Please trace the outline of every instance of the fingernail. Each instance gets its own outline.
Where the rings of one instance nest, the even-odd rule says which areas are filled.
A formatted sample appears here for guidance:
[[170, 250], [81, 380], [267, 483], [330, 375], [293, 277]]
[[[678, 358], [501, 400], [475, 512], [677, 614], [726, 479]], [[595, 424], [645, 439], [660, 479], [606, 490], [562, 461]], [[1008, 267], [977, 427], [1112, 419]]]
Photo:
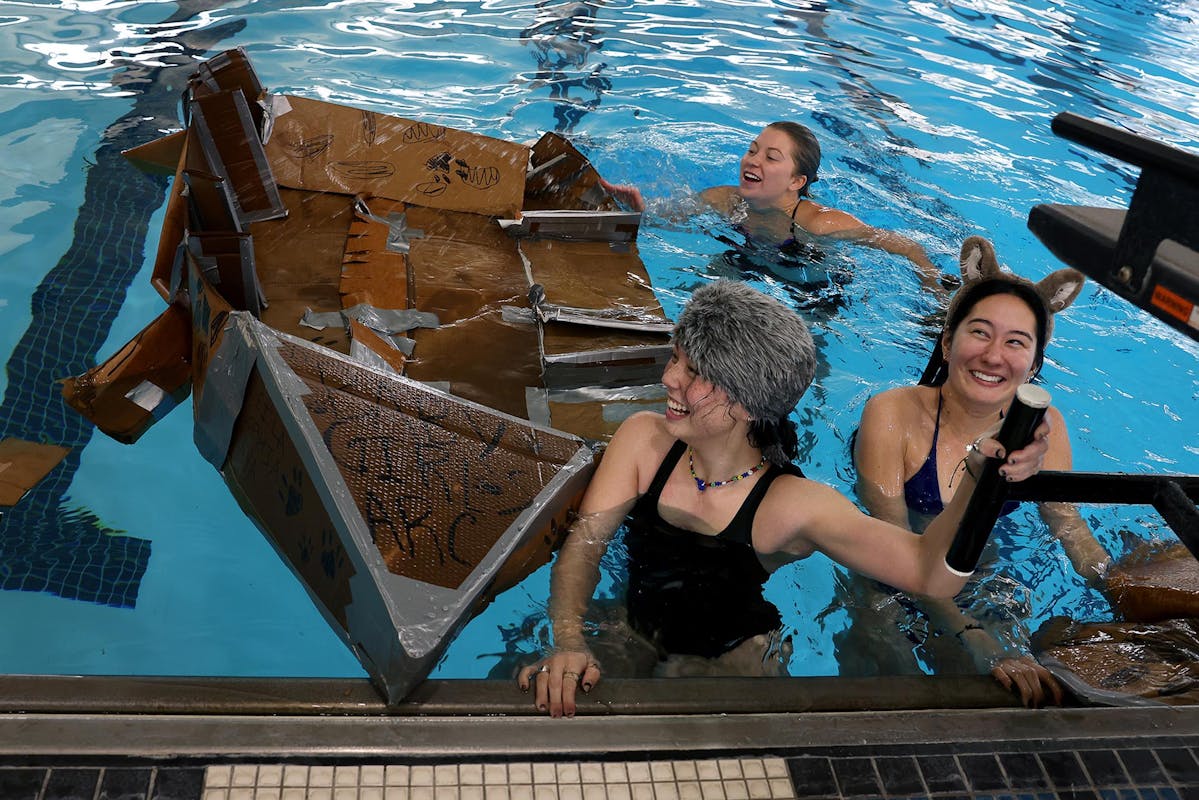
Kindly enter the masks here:
[[584, 683], [583, 685], [582, 683], [582, 688], [585, 693], [589, 692], [592, 688], [592, 684], [590, 683]]
[[999, 474], [1003, 477], [1007, 478], [1007, 474], [1006, 471], [1002, 468], [999, 470]]
[[1005, 451], [1002, 447], [997, 450], [996, 458], [1004, 459], [1006, 454]]
[[544, 704], [539, 704], [538, 706], [538, 710], [544, 712], [546, 709], [546, 705]]

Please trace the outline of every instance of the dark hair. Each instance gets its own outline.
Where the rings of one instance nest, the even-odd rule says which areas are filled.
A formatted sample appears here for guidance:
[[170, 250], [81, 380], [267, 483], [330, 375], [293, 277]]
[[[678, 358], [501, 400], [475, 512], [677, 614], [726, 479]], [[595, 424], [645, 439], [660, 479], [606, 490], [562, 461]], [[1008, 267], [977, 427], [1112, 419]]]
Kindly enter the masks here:
[[807, 196], [811, 187], [818, 179], [817, 174], [821, 159], [821, 149], [818, 141], [813, 133], [804, 125], [788, 121], [778, 121], [770, 123], [767, 127], [782, 131], [792, 140], [794, 147], [793, 157], [796, 163], [796, 174], [804, 175], [807, 180], [798, 193], [799, 197]]
[[[943, 334], [952, 337], [957, 329], [977, 304], [988, 297], [1003, 294], [1012, 295], [1023, 301], [1035, 315], [1036, 337], [1032, 370], [1034, 376], [1039, 372], [1043, 362], [1050, 313], [1044, 300], [1031, 283], [1017, 282], [1007, 278], [988, 278], [969, 284], [960, 291], [960, 297], [955, 298], [945, 324]], [[942, 368], [930, 385], [941, 385], [948, 376]], [[935, 349], [939, 352], [941, 348], [939, 341]]]
[[[749, 444], [768, 454], [772, 463], [777, 462], [780, 455], [786, 459], [786, 463], [794, 462], [798, 455], [798, 439], [796, 423], [788, 417], [775, 420], [759, 419], [750, 420], [747, 435]], [[780, 461], [776, 466], [783, 466]]]

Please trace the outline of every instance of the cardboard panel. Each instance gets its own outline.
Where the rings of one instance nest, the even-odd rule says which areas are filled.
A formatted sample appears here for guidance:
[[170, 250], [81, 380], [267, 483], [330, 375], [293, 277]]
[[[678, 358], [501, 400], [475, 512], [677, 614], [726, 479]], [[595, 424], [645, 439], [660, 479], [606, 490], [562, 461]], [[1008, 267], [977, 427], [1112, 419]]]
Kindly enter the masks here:
[[294, 96], [273, 96], [274, 126], [265, 148], [279, 185], [319, 191], [375, 195], [429, 207], [511, 217], [520, 210], [529, 155], [528, 147], [445, 127]]
[[14, 438], [0, 439], [0, 506], [14, 506], [24, 494], [43, 478], [69, 454], [71, 448], [37, 443]]
[[239, 89], [193, 99], [192, 106], [195, 123], [193, 127], [211, 170], [228, 183], [235, 198], [234, 211], [243, 225], [253, 221], [277, 218], [287, 213], [278, 194], [278, 189], [245, 98]]

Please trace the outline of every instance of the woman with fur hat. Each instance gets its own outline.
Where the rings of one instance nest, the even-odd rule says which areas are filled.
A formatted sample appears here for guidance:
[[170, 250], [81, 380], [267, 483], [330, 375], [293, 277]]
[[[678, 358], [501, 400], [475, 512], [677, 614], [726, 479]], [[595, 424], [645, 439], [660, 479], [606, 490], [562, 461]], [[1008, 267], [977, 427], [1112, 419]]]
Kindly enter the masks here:
[[[1020, 385], [1036, 377], [1053, 329], [1053, 315], [1070, 305], [1080, 292], [1085, 278], [1077, 270], [1060, 269], [1036, 284], [1000, 269], [990, 242], [977, 236], [965, 240], [961, 253], [963, 284], [950, 303], [934, 366], [924, 384], [890, 389], [871, 398], [864, 408], [854, 450], [859, 498], [873, 516], [919, 533], [960, 491], [966, 466], [960, 457], [967, 445], [997, 424]], [[1060, 689], [1048, 671], [1028, 656], [1010, 656], [988, 631], [949, 600], [922, 603], [932, 626], [961, 642], [977, 665], [990, 671], [1003, 686], [1017, 690], [1026, 704], [1040, 704], [1048, 694], [1060, 703]], [[1098, 587], [1109, 557], [1072, 505], [1060, 503], [1041, 503], [1040, 510], [1080, 575]], [[1052, 425], [1044, 465], [1047, 469], [1070, 470], [1071, 450], [1066, 426], [1059, 411], [1051, 407], [1046, 414]], [[1016, 504], [1008, 504], [1003, 513], [1010, 513]]]
[[797, 436], [790, 414], [811, 382], [815, 364], [814, 345], [803, 321], [793, 310], [740, 282], [720, 280], [697, 289], [678, 320], [674, 334], [674, 354], [662, 376], [667, 393], [666, 413], [643, 412], [629, 417], [615, 433], [582, 500], [580, 510], [552, 570], [550, 609], [555, 651], [519, 673], [520, 688], [534, 688], [537, 706], [555, 716], [574, 714], [576, 689], [590, 690], [603, 675], [584, 630], [584, 616], [598, 581], [600, 559], [618, 528], [625, 523], [629, 564], [628, 617], [631, 628], [654, 645], [664, 663], [675, 653], [697, 659], [736, 661], [746, 650], [757, 653], [779, 624], [778, 610], [762, 597], [762, 587], [774, 567], [819, 552], [872, 577], [920, 594], [954, 596], [965, 580], [943, 564], [984, 455], [1005, 458], [1001, 472], [1019, 481], [1038, 471], [1050, 426], [1042, 425], [1028, 448], [1006, 455], [997, 441], [984, 438], [961, 485], [966, 487], [921, 536], [862, 513], [850, 500], [828, 486], [806, 479], [794, 464]]
[[[913, 264], [923, 285], [934, 292], [942, 292], [939, 270], [932, 264], [922, 246], [899, 233], [869, 226], [849, 213], [820, 204], [811, 199], [810, 188], [816, 181], [821, 158], [820, 145], [811, 130], [800, 123], [782, 121], [769, 124], [752, 140], [740, 162], [740, 177], [737, 185], [711, 187], [700, 193], [699, 200], [739, 224], [749, 237], [785, 244], [807, 235], [845, 239], [908, 258]], [[646, 203], [639, 189], [630, 185], [616, 185], [600, 180], [605, 188], [619, 201], [636, 211], [645, 211]]]

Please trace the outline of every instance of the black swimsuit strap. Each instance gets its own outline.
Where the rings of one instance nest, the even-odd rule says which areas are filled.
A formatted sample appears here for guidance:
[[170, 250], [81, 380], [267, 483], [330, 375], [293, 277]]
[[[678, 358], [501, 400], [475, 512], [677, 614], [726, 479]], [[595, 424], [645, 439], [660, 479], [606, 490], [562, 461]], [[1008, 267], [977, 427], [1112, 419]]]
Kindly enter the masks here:
[[682, 440], [677, 440], [665, 456], [644, 496], [653, 498], [656, 507], [657, 499], [670, 475], [680, 459], [687, 446]]

